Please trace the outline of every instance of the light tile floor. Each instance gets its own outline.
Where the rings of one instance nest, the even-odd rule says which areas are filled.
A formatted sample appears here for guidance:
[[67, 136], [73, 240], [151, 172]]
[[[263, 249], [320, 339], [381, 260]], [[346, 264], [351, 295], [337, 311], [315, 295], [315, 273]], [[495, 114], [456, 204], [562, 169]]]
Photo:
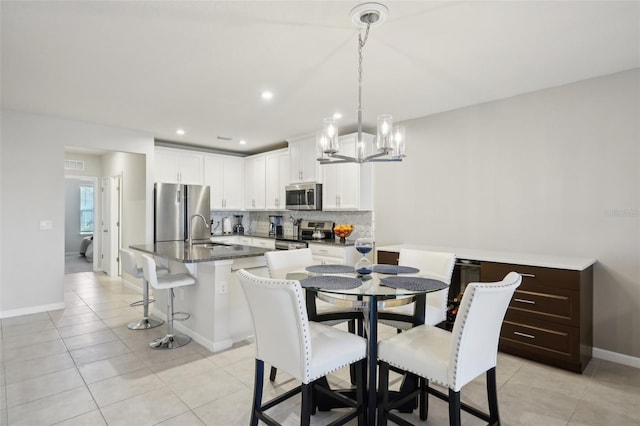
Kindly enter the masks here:
[[[127, 323], [140, 317], [140, 309], [128, 306], [140, 296], [118, 280], [89, 272], [65, 275], [65, 309], [1, 320], [0, 425], [166, 425], [247, 425], [251, 403], [254, 359], [252, 342], [244, 342], [227, 351], [214, 354], [195, 342], [173, 351], [152, 351], [147, 342], [164, 334], [165, 326], [145, 331], [131, 331], [126, 328]], [[497, 368], [502, 425], [640, 425], [640, 370], [596, 359], [591, 362], [584, 374], [579, 375], [500, 353]], [[299, 397], [271, 410], [271, 415], [286, 425], [299, 424]], [[463, 400], [486, 410], [484, 380], [480, 378], [463, 388]], [[432, 397], [427, 425], [448, 425], [447, 410], [444, 403]], [[265, 393], [267, 397], [282, 393], [297, 384], [284, 373], [280, 372], [274, 385], [266, 380]], [[343, 387], [347, 385], [348, 371], [340, 371], [330, 377], [330, 384]], [[313, 425], [326, 424], [338, 414], [334, 411], [313, 415]], [[481, 425], [482, 421], [463, 413], [463, 425]], [[381, 339], [394, 333], [391, 328], [381, 328]], [[417, 415], [403, 415], [420, 424]]]

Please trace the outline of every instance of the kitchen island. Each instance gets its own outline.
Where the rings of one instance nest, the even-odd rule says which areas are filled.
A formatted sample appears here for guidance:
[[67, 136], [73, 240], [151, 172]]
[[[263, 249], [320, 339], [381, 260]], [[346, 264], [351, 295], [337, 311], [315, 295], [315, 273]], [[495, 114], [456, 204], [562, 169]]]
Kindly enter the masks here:
[[[214, 353], [229, 348], [235, 343], [253, 335], [251, 316], [241, 287], [236, 277], [236, 272], [240, 269], [246, 269], [255, 275], [268, 276], [264, 254], [268, 249], [241, 245], [213, 243], [190, 245], [177, 241], [142, 245], [131, 245], [131, 249], [154, 256], [158, 264], [168, 267], [171, 273], [188, 273], [196, 277], [196, 285], [176, 288], [174, 301], [176, 312], [185, 312], [190, 314], [190, 318], [184, 321], [175, 321], [174, 327]], [[167, 304], [167, 291], [154, 291], [155, 302], [152, 306], [152, 314], [166, 320]]]

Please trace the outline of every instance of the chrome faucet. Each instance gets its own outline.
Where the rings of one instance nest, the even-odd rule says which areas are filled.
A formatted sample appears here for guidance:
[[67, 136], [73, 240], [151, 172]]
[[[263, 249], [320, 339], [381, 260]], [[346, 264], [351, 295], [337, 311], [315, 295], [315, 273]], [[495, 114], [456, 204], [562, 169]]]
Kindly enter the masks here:
[[191, 216], [190, 221], [189, 235], [187, 241], [189, 245], [190, 249], [192, 247], [193, 243], [193, 219], [198, 217], [201, 218], [206, 228], [210, 228], [210, 226], [208, 222], [205, 217], [200, 214], [195, 214]]

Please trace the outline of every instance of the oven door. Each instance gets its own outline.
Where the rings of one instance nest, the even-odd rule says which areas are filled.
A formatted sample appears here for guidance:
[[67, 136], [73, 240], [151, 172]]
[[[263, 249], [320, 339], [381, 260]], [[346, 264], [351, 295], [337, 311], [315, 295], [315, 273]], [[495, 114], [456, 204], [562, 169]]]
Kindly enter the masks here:
[[306, 242], [294, 240], [289, 240], [277, 239], [275, 243], [275, 250], [292, 250], [306, 248], [309, 246]]

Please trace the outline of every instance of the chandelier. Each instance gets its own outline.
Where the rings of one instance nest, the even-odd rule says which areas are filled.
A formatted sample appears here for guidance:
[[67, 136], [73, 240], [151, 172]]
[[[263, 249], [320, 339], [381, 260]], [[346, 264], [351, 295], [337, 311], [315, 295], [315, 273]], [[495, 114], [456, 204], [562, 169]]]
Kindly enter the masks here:
[[377, 130], [375, 140], [375, 148], [368, 149], [367, 142], [363, 139], [362, 126], [362, 80], [363, 48], [366, 44], [371, 26], [382, 23], [387, 16], [388, 10], [384, 5], [377, 3], [365, 3], [355, 7], [351, 12], [352, 20], [356, 26], [360, 28], [358, 40], [358, 95], [357, 118], [357, 134], [354, 156], [345, 155], [340, 152], [337, 118], [324, 118], [323, 126], [317, 137], [317, 149], [319, 153], [318, 161], [322, 164], [400, 161], [405, 157], [405, 130], [403, 126], [393, 126], [392, 115], [381, 115], [377, 117]]

